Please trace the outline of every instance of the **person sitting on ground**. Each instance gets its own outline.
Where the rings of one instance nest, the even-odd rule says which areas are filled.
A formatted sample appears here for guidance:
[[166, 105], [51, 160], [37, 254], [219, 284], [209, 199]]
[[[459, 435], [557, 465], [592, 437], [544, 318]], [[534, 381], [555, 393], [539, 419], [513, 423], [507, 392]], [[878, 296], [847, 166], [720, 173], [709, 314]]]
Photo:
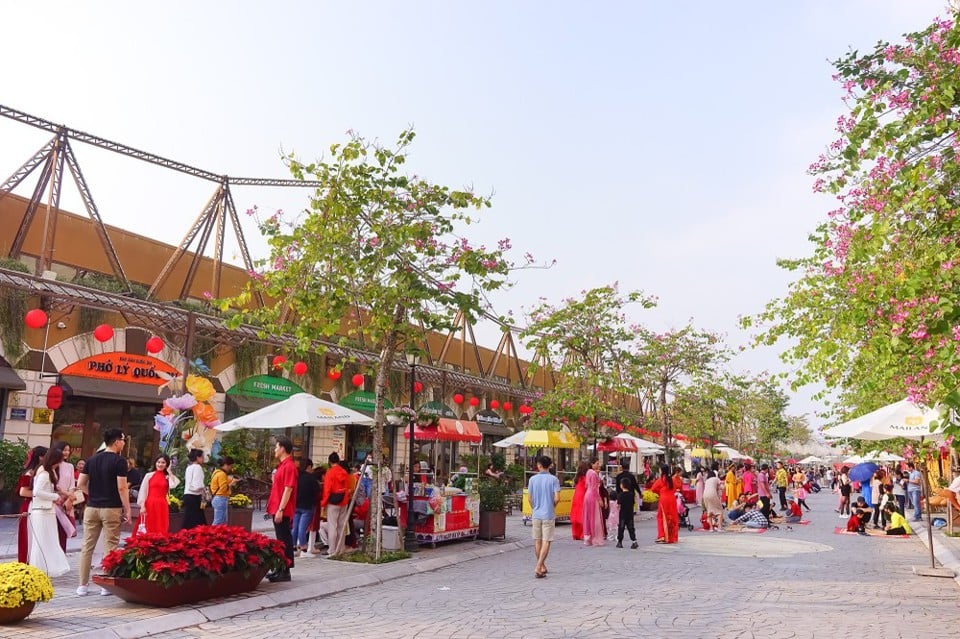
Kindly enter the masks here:
[[870, 514], [866, 512], [864, 508], [854, 508], [852, 513], [846, 524], [846, 532], [854, 532], [863, 535], [867, 535], [865, 527], [870, 518]]
[[729, 526], [727, 530], [757, 529], [767, 529], [770, 525], [768, 520], [759, 509], [749, 505], [744, 505], [744, 512], [740, 517], [733, 521], [733, 525]]
[[745, 512], [745, 508], [743, 504], [741, 504], [739, 500], [734, 500], [730, 508], [727, 513], [727, 518], [732, 522], [741, 517]]
[[861, 510], [866, 515], [869, 517], [873, 515], [873, 510], [871, 506], [866, 503], [865, 499], [862, 495], [857, 498], [857, 501], [853, 504], [852, 508]]
[[799, 523], [802, 518], [802, 510], [797, 500], [792, 497], [788, 497], [787, 505], [788, 507], [783, 519], [784, 523]]
[[913, 533], [913, 532], [906, 519], [898, 510], [896, 504], [888, 502], [884, 507], [884, 516], [889, 522], [883, 532], [877, 531], [869, 534], [894, 536], [899, 535], [908, 535]]

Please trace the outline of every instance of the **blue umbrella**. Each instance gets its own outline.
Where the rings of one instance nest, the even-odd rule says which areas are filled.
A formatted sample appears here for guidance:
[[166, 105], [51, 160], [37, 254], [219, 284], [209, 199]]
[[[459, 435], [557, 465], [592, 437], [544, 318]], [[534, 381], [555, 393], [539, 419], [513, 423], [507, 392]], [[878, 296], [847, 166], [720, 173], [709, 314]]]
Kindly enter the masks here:
[[870, 480], [878, 469], [876, 464], [870, 462], [866, 462], [855, 465], [849, 472], [848, 476], [851, 481], [855, 481], [863, 483]]

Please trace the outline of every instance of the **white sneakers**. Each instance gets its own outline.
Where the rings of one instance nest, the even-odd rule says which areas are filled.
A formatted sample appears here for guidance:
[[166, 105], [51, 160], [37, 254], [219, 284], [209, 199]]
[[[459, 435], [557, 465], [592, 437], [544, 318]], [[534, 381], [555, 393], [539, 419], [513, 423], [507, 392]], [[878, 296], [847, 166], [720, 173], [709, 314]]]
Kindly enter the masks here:
[[[89, 592], [89, 585], [79, 585], [76, 590], [76, 594], [79, 596], [86, 596]], [[110, 594], [108, 590], [104, 588], [100, 588], [100, 596], [106, 596]]]

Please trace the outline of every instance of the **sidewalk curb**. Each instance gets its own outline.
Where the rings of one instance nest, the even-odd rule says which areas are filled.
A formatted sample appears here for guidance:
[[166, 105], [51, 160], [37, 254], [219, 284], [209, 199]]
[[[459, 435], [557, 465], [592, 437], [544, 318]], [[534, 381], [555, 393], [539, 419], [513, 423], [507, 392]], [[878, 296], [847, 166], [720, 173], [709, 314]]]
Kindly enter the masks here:
[[[936, 560], [944, 567], [953, 570], [954, 574], [954, 580], [960, 587], [960, 558], [938, 538], [938, 531], [933, 534], [933, 553]], [[916, 535], [920, 540], [924, 547], [929, 550], [927, 532], [924, 527], [917, 527], [915, 530]]]
[[410, 559], [373, 567], [378, 569], [376, 574], [365, 572], [339, 577], [333, 582], [293, 582], [281, 584], [268, 592], [257, 591], [256, 595], [233, 601], [216, 603], [193, 609], [180, 609], [174, 612], [149, 619], [149, 627], [144, 627], [144, 622], [129, 622], [106, 628], [65, 635], [64, 639], [134, 639], [161, 634], [256, 611], [286, 606], [335, 594], [356, 588], [381, 584], [412, 575], [434, 571], [465, 562], [531, 547], [533, 543], [530, 538], [487, 544], [458, 553], [435, 557], [420, 558], [415, 555]]

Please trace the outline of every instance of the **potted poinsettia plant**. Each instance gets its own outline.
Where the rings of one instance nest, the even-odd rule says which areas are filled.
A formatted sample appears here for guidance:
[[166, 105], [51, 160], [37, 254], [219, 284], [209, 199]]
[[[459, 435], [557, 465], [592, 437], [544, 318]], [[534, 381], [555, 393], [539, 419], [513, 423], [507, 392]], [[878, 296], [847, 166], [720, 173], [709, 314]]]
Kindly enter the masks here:
[[102, 562], [106, 575], [93, 577], [94, 582], [126, 601], [164, 607], [186, 604], [213, 597], [230, 596], [255, 589], [267, 572], [280, 570], [288, 566], [282, 543], [264, 535], [232, 526], [201, 526], [171, 534], [145, 533], [127, 540], [124, 546], [107, 554]]
[[35, 567], [19, 562], [0, 563], [0, 623], [14, 623], [27, 617], [33, 610], [36, 603], [48, 601], [52, 598], [54, 593], [51, 580], [44, 572]]

